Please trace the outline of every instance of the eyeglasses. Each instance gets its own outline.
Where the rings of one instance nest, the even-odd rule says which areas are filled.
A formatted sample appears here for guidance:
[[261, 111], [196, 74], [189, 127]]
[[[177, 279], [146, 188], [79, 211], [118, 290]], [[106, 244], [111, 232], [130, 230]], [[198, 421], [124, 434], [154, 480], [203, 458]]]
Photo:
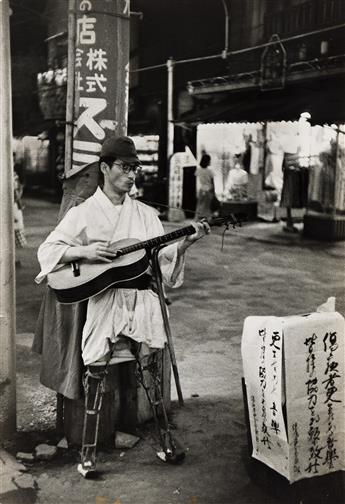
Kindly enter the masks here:
[[124, 174], [129, 174], [131, 170], [135, 175], [139, 174], [142, 170], [142, 166], [137, 164], [133, 164], [121, 163], [114, 162], [113, 165], [119, 166], [122, 170]]

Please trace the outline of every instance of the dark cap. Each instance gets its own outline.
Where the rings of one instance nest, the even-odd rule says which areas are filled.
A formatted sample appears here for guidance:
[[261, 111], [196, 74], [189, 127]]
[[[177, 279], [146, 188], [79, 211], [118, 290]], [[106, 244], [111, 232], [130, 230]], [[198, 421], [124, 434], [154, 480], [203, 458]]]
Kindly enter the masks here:
[[133, 140], [127, 136], [111, 137], [103, 142], [101, 149], [100, 156], [103, 157], [113, 157], [121, 160], [128, 163], [140, 163]]

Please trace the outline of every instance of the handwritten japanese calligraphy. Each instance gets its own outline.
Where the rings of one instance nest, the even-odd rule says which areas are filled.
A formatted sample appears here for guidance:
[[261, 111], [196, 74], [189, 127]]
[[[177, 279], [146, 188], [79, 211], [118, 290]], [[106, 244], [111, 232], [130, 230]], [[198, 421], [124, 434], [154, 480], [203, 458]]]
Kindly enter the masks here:
[[253, 456], [264, 462], [275, 469], [278, 464], [281, 473], [285, 474], [288, 470], [286, 461], [288, 448], [287, 437], [282, 408], [282, 323], [278, 318], [256, 317], [249, 317], [245, 320], [242, 342], [242, 354], [248, 395], [249, 399], [248, 406], [253, 444]]
[[295, 421], [292, 426], [293, 438], [293, 468], [294, 474], [300, 474], [301, 472], [300, 468], [299, 453], [300, 446], [299, 444], [299, 440], [298, 425]]
[[345, 448], [343, 440], [345, 436], [344, 396], [345, 390], [345, 320], [338, 312], [310, 313], [306, 316], [274, 317], [247, 317], [244, 324], [242, 340], [242, 355], [248, 402], [248, 408], [253, 448], [253, 456], [274, 469], [292, 482], [300, 479], [322, 475], [332, 472], [345, 469]]
[[308, 417], [309, 427], [308, 431], [309, 449], [309, 453], [308, 464], [305, 470], [310, 473], [318, 474], [318, 468], [320, 464], [321, 452], [323, 448], [320, 443], [320, 416], [317, 411], [318, 395], [318, 379], [315, 375], [315, 365], [311, 366], [308, 364], [311, 362], [315, 363], [315, 346], [317, 342], [317, 337], [314, 333], [311, 338], [307, 338], [304, 343], [308, 348], [308, 352], [306, 360], [306, 364], [308, 380], [305, 382], [308, 407]]
[[284, 330], [284, 345], [286, 357], [286, 374], [287, 422], [289, 426], [290, 459], [291, 480], [323, 475], [336, 470], [344, 469], [345, 463], [344, 445], [342, 441], [345, 431], [345, 421], [342, 401], [344, 396], [344, 320], [341, 315], [335, 312], [313, 313], [308, 316], [291, 317], [288, 321]]
[[337, 360], [336, 353], [338, 349], [337, 336], [337, 331], [332, 332], [327, 332], [323, 339], [324, 351], [327, 355], [326, 362], [326, 367], [324, 373], [326, 377], [322, 382], [323, 385], [326, 392], [326, 398], [325, 403], [327, 406], [327, 443], [324, 456], [323, 464], [328, 466], [329, 469], [333, 469], [335, 462], [339, 457], [337, 450], [337, 440], [335, 436], [336, 427], [333, 403], [340, 403], [342, 402], [341, 398], [344, 398], [344, 394], [340, 395], [341, 378], [339, 363]]

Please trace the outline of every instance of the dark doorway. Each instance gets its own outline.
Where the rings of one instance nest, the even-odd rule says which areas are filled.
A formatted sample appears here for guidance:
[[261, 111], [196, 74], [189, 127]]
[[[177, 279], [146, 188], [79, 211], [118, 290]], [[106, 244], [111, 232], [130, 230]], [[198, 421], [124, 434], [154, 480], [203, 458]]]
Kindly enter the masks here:
[[193, 218], [195, 213], [196, 203], [196, 180], [195, 176], [196, 166], [190, 166], [188, 167], [184, 167], [183, 172], [183, 191], [182, 206], [185, 211], [186, 218]]

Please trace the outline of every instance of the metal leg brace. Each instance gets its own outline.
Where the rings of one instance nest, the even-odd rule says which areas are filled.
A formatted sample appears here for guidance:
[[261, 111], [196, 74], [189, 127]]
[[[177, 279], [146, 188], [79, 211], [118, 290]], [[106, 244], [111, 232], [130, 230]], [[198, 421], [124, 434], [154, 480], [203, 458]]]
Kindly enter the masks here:
[[[100, 413], [102, 405], [103, 397], [105, 390], [105, 384], [107, 372], [107, 364], [100, 370], [94, 370], [88, 367], [85, 374], [83, 382], [85, 393], [85, 401], [84, 420], [82, 438], [81, 462], [78, 466], [78, 471], [85, 477], [96, 471], [96, 455], [99, 427]], [[95, 390], [93, 395], [93, 389]]]
[[[162, 394], [161, 381], [159, 374], [158, 357], [163, 351], [155, 351], [155, 352], [143, 358], [139, 358], [139, 352], [135, 353], [136, 363], [137, 361], [136, 376], [137, 380], [144, 389], [152, 410], [154, 420], [160, 443], [162, 450], [156, 453], [162, 461], [175, 464], [182, 462], [185, 457], [185, 453], [180, 445], [173, 437], [170, 429], [169, 422]], [[153, 380], [154, 388], [154, 393], [151, 392], [145, 376], [144, 371], [148, 371]], [[161, 425], [159, 415], [161, 410], [163, 426]], [[142, 364], [145, 359], [147, 361], [146, 365]]]
[[[157, 452], [157, 456], [163, 461], [175, 464], [182, 462], [185, 457], [185, 453], [177, 441], [173, 437], [170, 429], [169, 422], [163, 398], [159, 373], [158, 358], [162, 351], [157, 351], [145, 357], [140, 357], [140, 344], [134, 344], [131, 349], [137, 364], [135, 373], [137, 381], [144, 389], [152, 410], [153, 416], [161, 447], [161, 451]], [[81, 462], [78, 466], [78, 472], [85, 477], [96, 471], [96, 454], [100, 415], [105, 387], [108, 364], [108, 360], [102, 368], [98, 369], [93, 366], [87, 368], [83, 382], [85, 393], [85, 400], [84, 421], [82, 437]], [[153, 380], [154, 390], [152, 394], [149, 385], [145, 376], [145, 371], [147, 370]], [[163, 427], [161, 424], [159, 416], [161, 411]]]

